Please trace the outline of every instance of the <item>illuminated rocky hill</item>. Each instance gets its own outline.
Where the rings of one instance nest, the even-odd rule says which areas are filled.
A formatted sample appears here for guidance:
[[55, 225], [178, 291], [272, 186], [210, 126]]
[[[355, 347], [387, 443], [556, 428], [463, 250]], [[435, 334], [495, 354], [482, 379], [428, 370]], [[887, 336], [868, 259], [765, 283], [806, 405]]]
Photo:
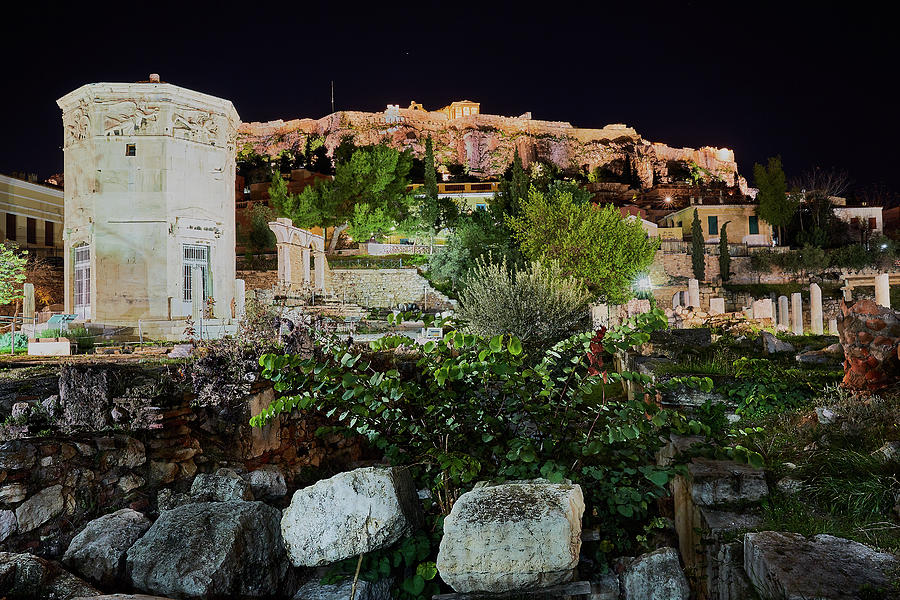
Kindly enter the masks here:
[[726, 148], [674, 148], [645, 140], [632, 128], [622, 124], [611, 124], [599, 129], [577, 128], [566, 122], [534, 120], [528, 113], [519, 117], [509, 117], [481, 114], [450, 118], [446, 111], [424, 111], [415, 104], [406, 109], [390, 106], [382, 112], [339, 111], [319, 119], [280, 120], [263, 123], [243, 123], [239, 130], [238, 148], [246, 148], [248, 143], [258, 152], [274, 156], [285, 149], [303, 150], [308, 135], [322, 136], [330, 154], [344, 135], [351, 135], [357, 145], [377, 143], [386, 140], [399, 149], [409, 148], [418, 156], [423, 155], [425, 138], [431, 136], [434, 141], [436, 160], [441, 165], [460, 164], [474, 177], [494, 178], [503, 173], [511, 162], [516, 148], [526, 164], [537, 159], [552, 163], [567, 171], [592, 171], [598, 167], [611, 177], [620, 177], [644, 188], [685, 178], [692, 164], [699, 166], [705, 179], [719, 178], [728, 185], [736, 185], [746, 192], [746, 182], [738, 173], [733, 151]]

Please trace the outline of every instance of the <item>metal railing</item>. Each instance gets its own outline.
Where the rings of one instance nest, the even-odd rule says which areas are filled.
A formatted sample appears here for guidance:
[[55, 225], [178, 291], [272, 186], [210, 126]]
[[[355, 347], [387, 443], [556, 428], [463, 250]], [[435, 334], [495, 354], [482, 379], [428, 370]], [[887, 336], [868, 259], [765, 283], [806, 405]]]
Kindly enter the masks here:
[[[1, 333], [8, 329], [10, 334], [10, 341], [9, 354], [15, 354], [16, 323], [20, 322], [23, 326], [27, 323], [36, 324], [36, 317], [27, 317], [23, 316], [0, 316], [0, 333]], [[6, 348], [0, 348], [0, 353], [5, 353]]]
[[[729, 256], [736, 257], [745, 257], [749, 256], [753, 253], [765, 250], [780, 252], [784, 251], [782, 247], [760, 246], [751, 246], [745, 243], [738, 243], [734, 244], [728, 243]], [[692, 254], [692, 243], [679, 240], [660, 240], [660, 250], [665, 254]], [[720, 254], [719, 243], [704, 243], [704, 254], [716, 256]]]

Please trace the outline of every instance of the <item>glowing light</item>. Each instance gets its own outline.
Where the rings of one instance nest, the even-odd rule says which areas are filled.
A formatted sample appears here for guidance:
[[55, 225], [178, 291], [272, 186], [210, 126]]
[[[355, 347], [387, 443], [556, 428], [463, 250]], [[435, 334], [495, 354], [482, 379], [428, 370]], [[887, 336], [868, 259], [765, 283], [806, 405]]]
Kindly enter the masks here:
[[880, 245], [880, 248], [883, 250], [887, 249], [888, 245], [885, 243], [884, 243]]
[[648, 275], [643, 275], [636, 280], [635, 284], [635, 288], [639, 291], [649, 291], [652, 287], [650, 279]]
[[665, 202], [667, 203], [671, 203], [673, 200], [671, 196], [666, 196], [664, 199]]

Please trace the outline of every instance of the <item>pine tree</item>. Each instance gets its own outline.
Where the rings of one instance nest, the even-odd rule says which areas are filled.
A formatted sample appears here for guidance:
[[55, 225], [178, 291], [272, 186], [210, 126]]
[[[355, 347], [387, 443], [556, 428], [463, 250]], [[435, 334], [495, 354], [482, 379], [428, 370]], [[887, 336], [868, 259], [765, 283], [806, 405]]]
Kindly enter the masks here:
[[691, 227], [692, 245], [692, 265], [694, 278], [700, 281], [705, 280], [705, 242], [697, 209], [695, 209]]
[[424, 167], [424, 189], [426, 198], [434, 198], [436, 202], [438, 195], [438, 188], [435, 165], [433, 147], [433, 143], [430, 135], [426, 140], [425, 144]]
[[729, 222], [724, 222], [720, 229], [719, 254], [719, 265], [721, 281], [726, 283], [730, 278], [730, 258], [726, 227]]

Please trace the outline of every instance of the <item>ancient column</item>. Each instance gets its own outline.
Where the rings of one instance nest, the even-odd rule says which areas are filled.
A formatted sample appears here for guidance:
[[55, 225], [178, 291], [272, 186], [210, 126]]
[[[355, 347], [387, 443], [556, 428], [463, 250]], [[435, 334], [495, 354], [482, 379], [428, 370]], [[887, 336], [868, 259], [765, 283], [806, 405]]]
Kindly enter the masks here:
[[710, 299], [710, 304], [709, 313], [712, 315], [723, 314], [725, 311], [725, 298], [715, 297]]
[[310, 260], [311, 256], [310, 249], [307, 247], [302, 249], [302, 258], [301, 258], [303, 265], [302, 269], [303, 277], [303, 285], [309, 286], [312, 282], [310, 266]]
[[801, 294], [798, 292], [791, 295], [791, 330], [794, 335], [803, 335], [803, 321], [802, 298]]
[[199, 267], [192, 268], [191, 283], [192, 318], [194, 325], [202, 339], [202, 332], [199, 330], [204, 308], [204, 283], [203, 270]]
[[766, 298], [758, 300], [754, 300], [751, 304], [752, 318], [757, 320], [764, 319], [774, 319], [772, 300]]
[[291, 259], [290, 254], [291, 246], [286, 243], [278, 243], [277, 246], [278, 268], [278, 280], [280, 284], [290, 285], [291, 281]]
[[782, 328], [786, 331], [789, 327], [789, 304], [787, 296], [782, 295], [778, 299], [777, 324], [778, 328]]
[[691, 278], [688, 282], [689, 305], [696, 310], [700, 310], [701, 306], [700, 301], [699, 280]]
[[325, 262], [326, 260], [324, 252], [316, 252], [314, 257], [315, 269], [315, 288], [321, 292], [325, 293]]
[[845, 286], [841, 288], [843, 294], [843, 298], [845, 302], [851, 302], [853, 298], [852, 289], [849, 285], [845, 283]]
[[23, 287], [23, 317], [30, 326], [31, 322], [35, 315], [35, 298], [34, 285], [31, 283], [25, 283]]
[[245, 281], [241, 279], [235, 279], [235, 286], [234, 294], [235, 302], [235, 318], [239, 320], [243, 318], [246, 314], [245, 305], [246, 292], [245, 287]]
[[838, 330], [837, 318], [833, 318], [828, 320], [828, 331], [829, 335], [835, 336], [839, 335]]
[[875, 303], [886, 308], [891, 308], [890, 297], [890, 287], [889, 274], [886, 273], [875, 276]]
[[814, 335], [823, 335], [824, 331], [823, 318], [823, 313], [822, 292], [820, 286], [815, 283], [810, 283], [810, 304], [811, 326], [811, 330]]

